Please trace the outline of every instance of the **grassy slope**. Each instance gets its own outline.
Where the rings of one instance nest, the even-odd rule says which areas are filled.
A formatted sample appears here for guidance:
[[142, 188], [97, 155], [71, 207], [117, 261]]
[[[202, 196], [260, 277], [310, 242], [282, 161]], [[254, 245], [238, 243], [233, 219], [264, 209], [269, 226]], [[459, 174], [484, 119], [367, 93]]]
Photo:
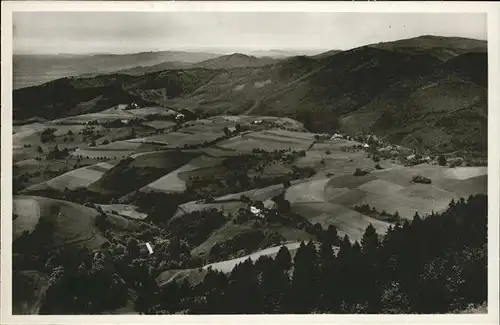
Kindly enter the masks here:
[[34, 200], [39, 207], [38, 209], [24, 209], [25, 213], [19, 211], [19, 217], [13, 223], [14, 233], [20, 234], [20, 232], [16, 232], [16, 228], [20, 226], [22, 220], [24, 225], [30, 221], [33, 223], [38, 223], [38, 219], [35, 213], [39, 211], [39, 218], [45, 218], [52, 221], [55, 226], [54, 233], [46, 236], [52, 235], [51, 243], [48, 249], [60, 247], [70, 244], [79, 246], [82, 245], [90, 249], [97, 248], [107, 241], [98, 231], [95, 227], [94, 220], [97, 215], [97, 211], [91, 208], [85, 207], [81, 205], [66, 201], [58, 200], [35, 196], [15, 196], [13, 203], [15, 208], [17, 200], [27, 199]]

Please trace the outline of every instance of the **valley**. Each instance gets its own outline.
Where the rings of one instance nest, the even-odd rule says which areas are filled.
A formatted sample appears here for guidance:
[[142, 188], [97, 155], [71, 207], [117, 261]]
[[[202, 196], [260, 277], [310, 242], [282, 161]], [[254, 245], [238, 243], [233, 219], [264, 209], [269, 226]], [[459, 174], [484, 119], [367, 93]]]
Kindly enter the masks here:
[[[241, 54], [218, 56], [205, 52], [178, 62], [183, 53], [143, 54], [143, 61], [132, 60], [121, 66], [108, 64], [111, 59], [103, 55], [91, 76], [66, 77], [13, 91], [13, 244], [14, 286], [22, 292], [13, 298], [14, 312], [22, 314], [81, 313], [168, 313], [218, 311], [209, 302], [198, 302], [193, 292], [227, 276], [236, 277], [255, 266], [276, 261], [287, 255], [296, 261], [329, 247], [331, 257], [367, 245], [367, 238], [386, 243], [397, 242], [390, 234], [423, 224], [432, 229], [441, 217], [461, 232], [470, 223], [472, 241], [480, 237], [482, 228], [471, 221], [455, 224], [449, 213], [465, 218], [465, 212], [482, 211], [487, 190], [487, 62], [486, 41], [424, 36], [414, 39], [365, 46], [345, 51], [333, 51], [314, 56], [295, 56], [286, 58], [254, 57]], [[84, 287], [96, 281], [111, 290], [100, 298], [91, 297]], [[436, 230], [436, 248], [447, 239], [440, 223]], [[72, 280], [83, 283], [76, 293], [67, 293]], [[286, 272], [306, 272], [295, 265]], [[193, 296], [181, 296], [180, 291], [192, 292]], [[76, 302], [63, 302], [74, 294]], [[270, 274], [280, 281], [282, 274]], [[299, 302], [286, 302], [296, 307]]]

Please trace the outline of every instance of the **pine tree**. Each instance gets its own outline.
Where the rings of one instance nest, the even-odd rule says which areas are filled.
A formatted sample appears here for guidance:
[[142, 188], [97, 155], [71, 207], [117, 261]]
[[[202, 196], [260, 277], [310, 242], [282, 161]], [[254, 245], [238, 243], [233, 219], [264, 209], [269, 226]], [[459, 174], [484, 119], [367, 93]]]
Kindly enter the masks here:
[[282, 313], [286, 312], [285, 304], [284, 298], [289, 289], [289, 282], [288, 269], [284, 268], [285, 263], [281, 262], [276, 259], [271, 261], [270, 265], [266, 262], [261, 264], [263, 268], [262, 269], [261, 279], [259, 288], [262, 308], [261, 308], [260, 312], [268, 314], [277, 313]]
[[311, 313], [318, 302], [317, 296], [318, 276], [318, 266], [317, 253], [313, 243], [309, 242], [307, 245], [302, 242], [296, 253], [294, 260], [294, 270], [291, 284], [290, 301], [289, 307], [291, 313]]
[[291, 255], [287, 247], [286, 246], [282, 246], [279, 250], [277, 255], [275, 259], [278, 265], [282, 270], [287, 271], [291, 269], [292, 263]]
[[379, 274], [380, 274], [379, 263], [380, 254], [379, 253], [379, 245], [378, 234], [371, 223], [366, 229], [362, 239], [362, 251], [363, 255], [362, 268], [363, 273], [361, 282], [364, 284], [365, 289], [363, 293], [364, 299], [367, 304], [366, 312], [375, 313], [373, 312], [378, 312], [381, 307], [380, 303], [381, 293], [381, 286]]
[[338, 291], [336, 287], [336, 282], [340, 280], [337, 273], [335, 255], [332, 246], [328, 241], [321, 242], [319, 253], [320, 268], [319, 275], [319, 279], [320, 307], [321, 311], [328, 312], [339, 312], [340, 298], [338, 295]]
[[374, 263], [376, 256], [379, 246], [379, 242], [378, 235], [375, 229], [371, 223], [367, 226], [367, 227], [364, 234], [363, 235], [361, 242], [363, 254], [373, 260]]
[[336, 246], [340, 244], [340, 239], [338, 236], [337, 228], [333, 225], [329, 225], [326, 231], [325, 241], [326, 240], [328, 240], [331, 244], [332, 245]]
[[258, 275], [251, 259], [249, 258], [244, 262], [237, 265], [233, 270], [229, 278], [229, 282], [227, 299], [228, 311], [232, 313], [251, 314], [258, 313], [260, 309], [260, 303], [259, 290]]

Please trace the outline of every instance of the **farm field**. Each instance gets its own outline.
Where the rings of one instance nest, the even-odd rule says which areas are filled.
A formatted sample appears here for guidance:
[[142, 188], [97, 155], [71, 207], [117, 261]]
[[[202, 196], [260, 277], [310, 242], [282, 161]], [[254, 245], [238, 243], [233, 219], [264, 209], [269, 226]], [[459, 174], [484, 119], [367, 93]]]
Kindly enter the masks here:
[[148, 126], [157, 130], [163, 130], [168, 129], [176, 125], [176, 123], [169, 121], [165, 121], [157, 120], [159, 121], [155, 121], [145, 122], [142, 124]]
[[59, 191], [64, 191], [65, 189], [72, 190], [80, 188], [85, 188], [94, 182], [100, 179], [105, 172], [113, 167], [115, 164], [108, 162], [102, 162], [94, 165], [84, 167], [73, 170], [51, 179], [45, 182], [31, 186], [22, 191], [23, 193], [27, 193], [35, 191], [40, 191], [46, 189], [51, 189]]
[[120, 204], [100, 204], [102, 205], [97, 205], [106, 213], [107, 213], [137, 220], [143, 220], [147, 218], [147, 214], [142, 213], [137, 211], [137, 207], [132, 205]]
[[165, 146], [169, 148], [182, 148], [186, 146], [193, 146], [200, 145], [206, 142], [210, 142], [215, 140], [219, 138], [225, 134], [220, 129], [220, 132], [208, 132], [190, 133], [184, 132], [181, 128], [181, 130], [158, 135], [151, 136], [139, 139], [136, 139], [136, 141], [142, 143], [157, 144]]
[[325, 202], [313, 202], [309, 203], [300, 203], [292, 204], [292, 211], [296, 212], [304, 217], [314, 224], [319, 223], [322, 227], [326, 228], [330, 225], [335, 225], [340, 236], [347, 235], [352, 242], [361, 240], [366, 228], [369, 224], [373, 225], [379, 235], [385, 234], [390, 225], [389, 223], [372, 218], [339, 204], [333, 204]]
[[87, 157], [95, 159], [104, 159], [108, 160], [117, 159], [122, 159], [127, 157], [135, 153], [142, 151], [148, 151], [142, 143], [138, 142], [129, 141], [123, 140], [125, 141], [118, 141], [114, 142], [104, 145], [99, 145], [95, 147], [91, 147], [83, 149], [77, 149], [71, 153], [71, 156], [78, 157]]
[[[335, 176], [329, 179], [316, 179], [291, 186], [287, 191], [285, 197], [305, 216], [311, 216], [312, 212], [305, 208], [309, 205], [311, 210], [319, 210], [326, 209], [325, 213], [335, 214], [339, 206], [350, 210], [356, 205], [367, 204], [375, 208], [380, 212], [384, 211], [391, 214], [398, 212], [403, 218], [411, 219], [416, 212], [422, 215], [429, 214], [433, 211], [437, 212], [445, 209], [451, 200], [477, 193], [487, 193], [486, 175], [479, 175], [486, 170], [473, 167], [463, 167], [452, 172], [450, 168], [437, 166], [421, 165], [413, 167], [404, 167], [385, 170], [374, 171], [364, 176], [357, 176], [349, 175]], [[415, 175], [423, 175], [432, 179], [432, 184], [423, 184], [413, 183], [411, 178]], [[472, 177], [465, 179], [457, 179], [456, 172], [459, 176], [467, 175]], [[352, 211], [356, 216], [358, 212]]]
[[214, 170], [220, 169], [221, 159], [204, 156], [200, 156], [192, 160], [187, 164], [173, 171], [142, 188], [141, 191], [145, 191], [174, 192], [183, 192], [187, 189], [186, 180], [187, 182], [191, 176], [211, 175]]
[[301, 132], [295, 132], [280, 130], [274, 130], [272, 131], [252, 132], [225, 140], [217, 144], [217, 146], [224, 149], [229, 149], [236, 150], [243, 153], [247, 153], [252, 152], [253, 149], [260, 149], [268, 151], [291, 149], [296, 151], [303, 150], [307, 150], [312, 144], [314, 135]]
[[186, 214], [191, 212], [209, 210], [215, 209], [224, 213], [230, 213], [234, 214], [241, 208], [247, 207], [245, 203], [239, 201], [235, 201], [215, 203], [205, 203], [196, 201], [192, 201], [178, 206], [178, 209], [174, 215], [173, 218], [181, 217]]
[[12, 126], [12, 130], [13, 134], [25, 132], [29, 132], [30, 131], [43, 129], [47, 126], [45, 124], [37, 122], [33, 123], [32, 123], [21, 125], [14, 125]]
[[138, 108], [134, 109], [124, 110], [122, 111], [133, 116], [140, 117], [145, 117], [149, 115], [154, 115], [169, 116], [174, 117], [179, 113], [175, 111], [170, 109], [158, 106], [155, 106], [151, 107]]
[[105, 122], [109, 122], [117, 120], [133, 120], [139, 118], [138, 116], [132, 114], [125, 110], [114, 110], [106, 112], [107, 111], [96, 113], [91, 113], [67, 117], [51, 121], [54, 124], [69, 124], [73, 125], [78, 124], [85, 124], [89, 122], [97, 121], [101, 123]]

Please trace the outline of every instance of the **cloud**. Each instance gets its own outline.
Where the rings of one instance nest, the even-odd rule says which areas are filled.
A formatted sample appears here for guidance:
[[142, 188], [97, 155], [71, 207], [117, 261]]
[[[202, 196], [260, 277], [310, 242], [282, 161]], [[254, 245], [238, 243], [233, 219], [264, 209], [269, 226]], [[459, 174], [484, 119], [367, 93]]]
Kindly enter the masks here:
[[258, 50], [263, 49], [347, 49], [371, 43], [413, 37], [428, 34], [486, 39], [486, 14], [446, 13], [278, 13], [273, 13], [183, 12], [18, 12], [14, 14], [14, 52], [45, 53], [131, 52], [153, 50], [213, 48]]

